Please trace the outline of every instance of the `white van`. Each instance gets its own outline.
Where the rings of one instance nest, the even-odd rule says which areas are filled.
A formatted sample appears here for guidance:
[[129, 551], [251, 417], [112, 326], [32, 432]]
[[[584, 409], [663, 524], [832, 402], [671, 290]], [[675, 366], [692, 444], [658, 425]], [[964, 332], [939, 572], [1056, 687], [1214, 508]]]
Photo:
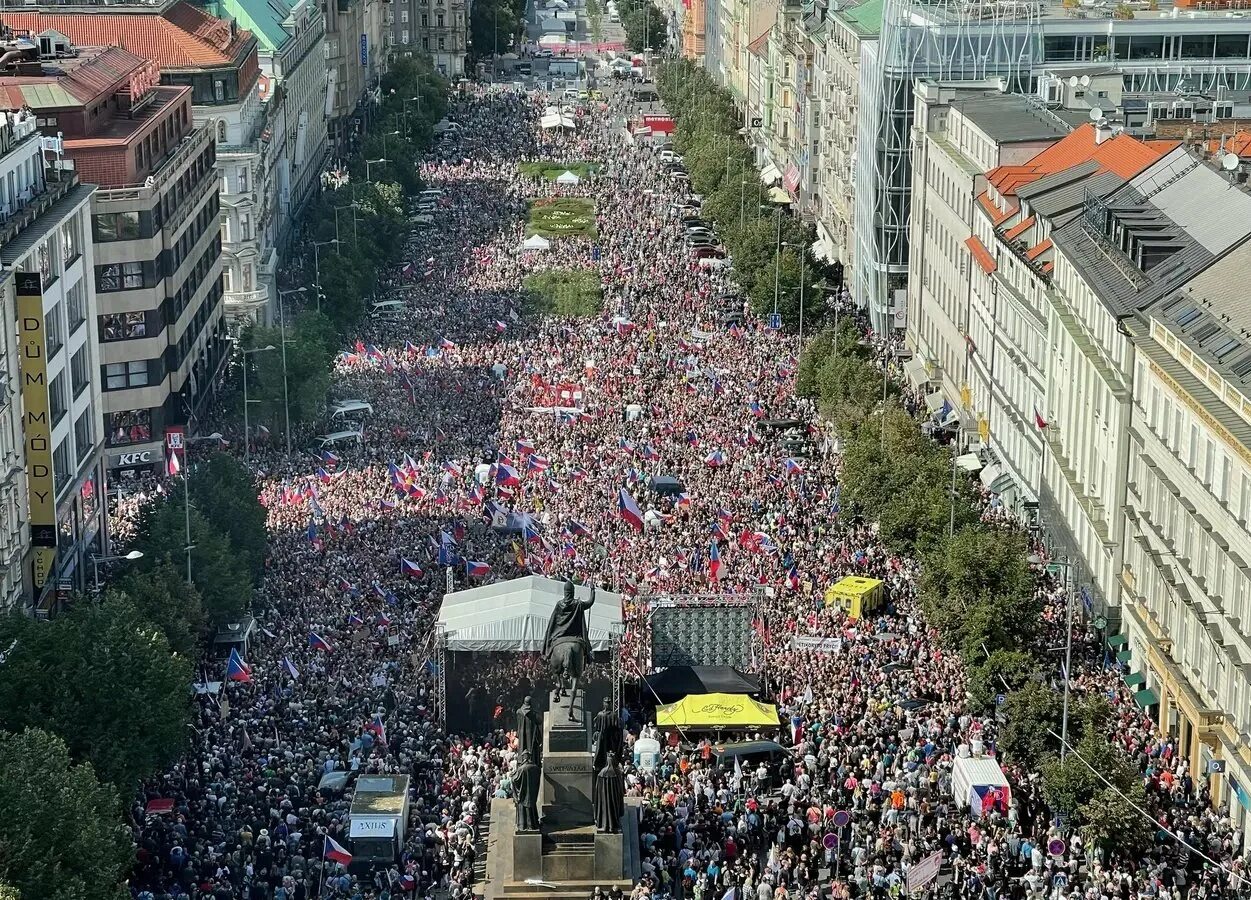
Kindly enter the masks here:
[[362, 400], [341, 400], [334, 404], [331, 411], [331, 419], [339, 419], [351, 414], [360, 413], [373, 414], [372, 404]]
[[362, 431], [358, 430], [349, 430], [336, 432], [320, 436], [316, 439], [321, 449], [330, 449], [344, 443], [353, 442], [360, 443], [363, 435]]
[[406, 309], [406, 305], [404, 301], [396, 299], [381, 301], [374, 303], [371, 308], [371, 315], [377, 315], [383, 313], [399, 313]]
[[717, 270], [729, 268], [731, 264], [730, 260], [723, 257], [708, 256], [698, 259], [698, 265], [701, 269], [710, 270]]

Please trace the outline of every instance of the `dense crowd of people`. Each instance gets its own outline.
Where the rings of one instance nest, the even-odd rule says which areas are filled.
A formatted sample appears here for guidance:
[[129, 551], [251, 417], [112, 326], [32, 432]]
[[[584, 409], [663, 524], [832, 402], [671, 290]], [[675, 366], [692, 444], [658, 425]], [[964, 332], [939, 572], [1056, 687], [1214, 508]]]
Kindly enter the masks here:
[[[869, 526], [839, 519], [835, 449], [794, 390], [797, 341], [752, 319], [726, 328], [726, 310], [747, 313], [729, 270], [701, 269], [685, 247], [672, 204], [687, 191], [662, 173], [654, 151], [623, 142], [620, 123], [631, 102], [625, 91], [581, 108], [574, 131], [539, 129], [547, 96], [479, 85], [454, 96], [448, 129], [422, 165], [422, 179], [441, 194], [435, 228], [414, 230], [407, 249], [412, 267], [388, 295], [405, 301], [401, 317], [370, 319], [335, 362], [334, 393], [370, 403], [361, 442], [287, 455], [263, 444], [252, 453], [272, 531], [265, 577], [254, 605], [260, 628], [246, 655], [251, 675], [198, 698], [193, 751], [182, 765], [149, 785], [130, 813], [139, 856], [131, 887], [141, 900], [194, 896], [264, 900], [469, 896], [480, 823], [493, 797], [508, 795], [513, 752], [511, 691], [538, 678], [534, 658], [485, 662], [462, 688], [474, 708], [495, 705], [496, 715], [474, 733], [450, 733], [439, 724], [432, 635], [449, 567], [457, 589], [530, 573], [592, 581], [624, 593], [767, 593], [760, 657], [784, 716], [784, 758], [721, 766], [700, 737], [667, 745], [654, 772], [628, 771], [628, 792], [641, 807], [643, 879], [634, 896], [725, 897], [896, 897], [905, 891], [909, 868], [939, 850], [943, 874], [923, 889], [970, 897], [1190, 898], [1234, 895], [1229, 875], [1161, 833], [1141, 861], [1101, 859], [1071, 834], [1058, 855], [1047, 844], [1060, 834], [1031, 773], [1014, 773], [1012, 801], [975, 819], [950, 796], [952, 760], [963, 747], [994, 745], [995, 722], [966, 712], [961, 661], [941, 648], [914, 605], [915, 563], [889, 554]], [[1241, 873], [1242, 834], [1206, 802], [1203, 780], [1093, 660], [1074, 688], [1111, 694], [1122, 747], [1141, 767], [1159, 820], [1216, 861]], [[388, 869], [360, 875], [322, 857], [327, 836], [345, 847], [350, 791], [321, 784], [331, 772], [411, 774], [414, 812], [401, 858]], [[586, 319], [536, 318], [523, 308], [522, 278], [551, 269], [591, 269], [603, 285], [603, 313]], [[596, 206], [594, 237], [557, 238], [550, 250], [522, 251], [529, 201], [554, 196], [588, 196]], [[882, 578], [891, 601], [886, 612], [856, 621], [822, 603], [824, 588], [848, 573]], [[519, 162], [547, 159], [600, 163], [600, 174], [574, 187], [520, 174]], [[794, 417], [811, 424], [810, 452], [796, 460], [760, 422]], [[794, 637], [831, 638], [817, 649], [796, 649]], [[149, 815], [148, 802], [171, 798], [172, 812]], [[1062, 604], [1061, 590], [1043, 580], [1053, 611]], [[681, 490], [653, 490], [659, 475], [676, 479]], [[1002, 516], [987, 497], [987, 517]]]

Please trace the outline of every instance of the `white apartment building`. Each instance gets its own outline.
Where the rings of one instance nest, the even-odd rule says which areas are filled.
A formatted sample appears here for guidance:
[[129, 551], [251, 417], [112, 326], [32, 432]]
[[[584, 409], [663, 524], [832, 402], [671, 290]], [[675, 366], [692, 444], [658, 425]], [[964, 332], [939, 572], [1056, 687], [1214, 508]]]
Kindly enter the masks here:
[[[18, 394], [7, 401], [21, 406], [22, 466], [26, 472], [25, 505], [16, 528], [11, 520], [3, 530], [23, 542], [22, 591], [29, 605], [45, 613], [67, 598], [69, 591], [83, 586], [88, 557], [107, 544], [101, 450], [103, 437], [96, 321], [90, 217], [91, 185], [80, 184], [72, 171], [54, 172], [45, 168], [44, 143], [32, 113], [3, 114], [0, 132], [0, 266], [13, 273], [5, 289], [6, 333], [16, 336]], [[16, 581], [11, 550], [3, 574], [6, 601], [15, 595]], [[6, 518], [20, 493], [7, 487], [3, 492]]]
[[1136, 336], [1126, 515], [1122, 633], [1114, 638], [1130, 684], [1143, 707], [1158, 703], [1159, 727], [1175, 737], [1196, 772], [1208, 775], [1216, 804], [1227, 802], [1236, 827], [1245, 831], [1251, 823], [1251, 563], [1251, 362], [1245, 287], [1251, 277], [1251, 244], [1245, 241], [1155, 306]]

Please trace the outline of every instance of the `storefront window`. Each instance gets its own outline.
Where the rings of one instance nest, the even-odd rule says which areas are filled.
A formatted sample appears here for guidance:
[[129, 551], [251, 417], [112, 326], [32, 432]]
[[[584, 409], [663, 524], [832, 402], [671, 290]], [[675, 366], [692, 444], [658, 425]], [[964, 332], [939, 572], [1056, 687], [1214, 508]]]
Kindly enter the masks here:
[[113, 446], [145, 442], [151, 440], [151, 410], [143, 409], [111, 413], [105, 418], [108, 435], [108, 445]]

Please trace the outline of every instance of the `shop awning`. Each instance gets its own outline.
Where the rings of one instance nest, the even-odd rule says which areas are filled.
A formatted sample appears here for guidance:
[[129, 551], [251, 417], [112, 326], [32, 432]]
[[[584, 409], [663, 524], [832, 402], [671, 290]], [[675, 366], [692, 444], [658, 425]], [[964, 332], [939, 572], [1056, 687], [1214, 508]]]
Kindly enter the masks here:
[[744, 695], [720, 693], [705, 694], [690, 695], [675, 703], [657, 707], [656, 722], [659, 727], [726, 728], [748, 728], [779, 727], [777, 708], [771, 704], [762, 703]]
[[1124, 663], [1128, 663], [1132, 657], [1132, 651], [1128, 650], [1124, 650], [1117, 653], [1116, 656], [1117, 660]]
[[1109, 647], [1114, 648], [1122, 646], [1128, 643], [1128, 635], [1123, 633], [1109, 636], [1107, 639], [1107, 643]]
[[1126, 685], [1131, 688], [1136, 687], [1145, 683], [1145, 676], [1141, 673], [1127, 673], [1123, 680]]
[[909, 382], [916, 390], [932, 381], [923, 360], [914, 358], [904, 363], [904, 370]]
[[789, 193], [784, 189], [776, 187], [771, 187], [768, 194], [769, 202], [780, 205], [792, 203], [792, 199]]
[[777, 167], [770, 163], [762, 170], [760, 176], [763, 183], [767, 185], [772, 185], [781, 179], [781, 172]]
[[1134, 695], [1134, 700], [1141, 708], [1145, 709], [1157, 704], [1159, 700], [1157, 693], [1151, 689], [1145, 689], [1136, 692]]
[[981, 470], [984, 466], [980, 457], [975, 453], [966, 453], [957, 457], [955, 461], [956, 466], [963, 471], [972, 473]]
[[925, 405], [927, 410], [931, 415], [937, 413], [943, 406], [946, 401], [944, 394], [939, 390], [929, 394], [925, 398]]

